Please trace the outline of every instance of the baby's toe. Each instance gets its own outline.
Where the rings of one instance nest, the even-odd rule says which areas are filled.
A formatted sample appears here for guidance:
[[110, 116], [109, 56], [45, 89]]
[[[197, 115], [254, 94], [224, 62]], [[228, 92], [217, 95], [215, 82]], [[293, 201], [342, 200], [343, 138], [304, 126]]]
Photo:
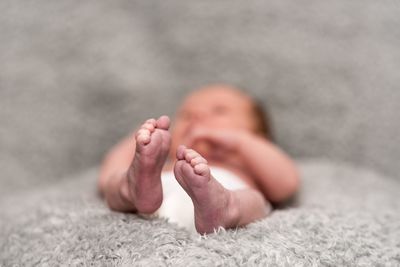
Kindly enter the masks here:
[[169, 117], [164, 115], [165, 116], [161, 116], [156, 122], [156, 125], [155, 126], [160, 129], [168, 130], [170, 125], [170, 121]]
[[150, 143], [150, 134], [151, 134], [149, 130], [143, 128], [139, 130], [136, 135], [136, 139], [137, 143], [142, 144], [140, 145], [145, 145], [149, 143]]
[[194, 158], [201, 157], [200, 154], [195, 151], [196, 150], [190, 149], [186, 149], [185, 154], [184, 152], [184, 157], [187, 162], [190, 163]]
[[208, 163], [206, 159], [200, 156], [193, 158], [190, 162], [191, 166], [194, 167], [199, 164], [202, 163], [206, 164]]
[[184, 156], [186, 148], [184, 145], [180, 145], [177, 149], [176, 156], [178, 160], [183, 160], [184, 158]]
[[151, 133], [154, 132], [155, 128], [155, 125], [150, 122], [147, 122], [143, 124], [142, 125], [140, 129], [146, 129], [150, 131]]
[[206, 176], [210, 175], [210, 170], [208, 165], [204, 163], [200, 163], [194, 166], [194, 172], [198, 175]]
[[153, 124], [151, 125], [155, 126], [157, 125], [157, 121], [153, 118], [146, 120], [144, 124]]

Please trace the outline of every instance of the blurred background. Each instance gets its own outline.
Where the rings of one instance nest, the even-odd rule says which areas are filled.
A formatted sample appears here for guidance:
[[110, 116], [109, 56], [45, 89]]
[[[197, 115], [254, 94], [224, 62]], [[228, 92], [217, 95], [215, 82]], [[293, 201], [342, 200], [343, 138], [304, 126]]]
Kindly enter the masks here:
[[323, 1], [314, 0], [254, 1], [157, 1], [99, 0], [77, 1], [28, 0], [24, 1], [1, 0], [0, 8], [0, 193], [5, 194], [66, 179], [73, 174], [98, 165], [106, 151], [144, 119], [162, 114], [172, 115], [184, 95], [191, 90], [205, 84], [219, 82], [229, 83], [245, 89], [262, 102], [272, 114], [277, 142], [291, 155], [300, 160], [312, 158], [342, 162], [366, 167], [396, 178], [400, 156], [400, 123], [400, 2], [387, 0]]

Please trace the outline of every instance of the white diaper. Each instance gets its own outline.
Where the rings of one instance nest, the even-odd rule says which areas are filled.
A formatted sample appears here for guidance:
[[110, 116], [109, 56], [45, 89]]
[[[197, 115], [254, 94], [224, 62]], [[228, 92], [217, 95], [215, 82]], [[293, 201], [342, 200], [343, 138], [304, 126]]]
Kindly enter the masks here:
[[[161, 177], [163, 189], [163, 202], [159, 209], [152, 215], [167, 218], [171, 222], [176, 223], [180, 226], [192, 231], [196, 232], [194, 222], [194, 209], [193, 204], [189, 196], [179, 184], [176, 179], [173, 172], [169, 171], [170, 172], [163, 172]], [[230, 190], [236, 190], [250, 187], [233, 173], [224, 169], [217, 167], [210, 167], [213, 177], [226, 188]]]

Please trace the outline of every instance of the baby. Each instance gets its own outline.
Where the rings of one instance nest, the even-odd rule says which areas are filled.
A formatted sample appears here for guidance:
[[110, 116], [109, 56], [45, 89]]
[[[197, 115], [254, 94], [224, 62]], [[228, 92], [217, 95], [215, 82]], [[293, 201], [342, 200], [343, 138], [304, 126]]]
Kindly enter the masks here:
[[173, 129], [170, 134], [170, 119], [166, 116], [162, 116], [158, 119], [148, 119], [137, 131], [134, 137], [129, 137], [117, 144], [106, 156], [101, 167], [98, 185], [110, 208], [117, 211], [128, 212], [166, 217], [170, 220], [188, 228], [194, 227], [201, 234], [212, 232], [220, 227], [231, 228], [246, 225], [256, 220], [266, 217], [271, 210], [271, 203], [280, 203], [291, 197], [299, 187], [299, 176], [295, 164], [287, 155], [271, 142], [268, 124], [264, 120], [259, 108], [250, 97], [239, 90], [226, 85], [212, 85], [195, 91], [188, 96], [178, 111]]

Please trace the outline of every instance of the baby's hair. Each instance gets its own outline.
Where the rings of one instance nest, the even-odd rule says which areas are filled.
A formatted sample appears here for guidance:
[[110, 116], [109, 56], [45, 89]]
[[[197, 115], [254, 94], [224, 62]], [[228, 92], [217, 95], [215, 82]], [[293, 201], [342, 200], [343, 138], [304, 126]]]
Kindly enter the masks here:
[[257, 126], [256, 133], [272, 142], [274, 141], [274, 136], [273, 134], [271, 118], [267, 108], [266, 108], [260, 100], [255, 98], [251, 93], [251, 92], [244, 87], [240, 86], [235, 86], [233, 87], [237, 89], [241, 92], [249, 97], [252, 103], [253, 112], [256, 119], [256, 124]]
[[272, 142], [274, 141], [272, 130], [271, 121], [269, 114], [260, 101], [253, 98], [252, 97], [253, 111], [256, 119], [256, 123], [258, 127], [257, 129], [257, 133], [265, 137]]

